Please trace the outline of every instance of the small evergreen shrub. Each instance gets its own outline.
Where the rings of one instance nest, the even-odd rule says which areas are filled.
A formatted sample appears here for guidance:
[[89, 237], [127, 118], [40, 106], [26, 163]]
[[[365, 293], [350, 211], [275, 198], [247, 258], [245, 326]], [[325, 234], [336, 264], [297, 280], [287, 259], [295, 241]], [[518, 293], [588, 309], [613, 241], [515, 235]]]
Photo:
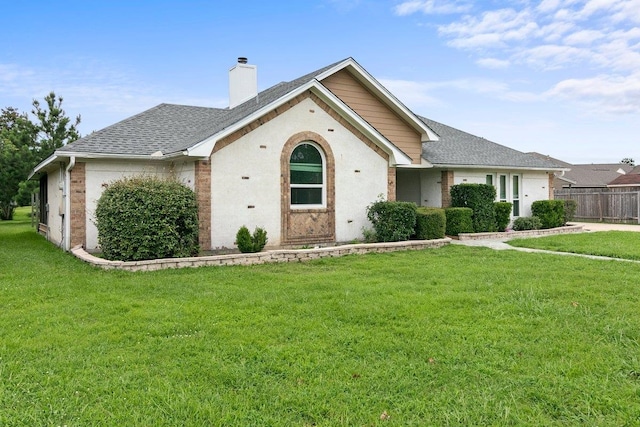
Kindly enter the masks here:
[[415, 238], [419, 240], [438, 239], [445, 237], [446, 225], [446, 217], [444, 209], [438, 208], [429, 208], [421, 207], [417, 209]]
[[496, 230], [500, 232], [504, 232], [509, 225], [512, 209], [512, 203], [508, 202], [494, 202], [495, 220]]
[[408, 240], [412, 235], [414, 231], [416, 222], [416, 207], [415, 203], [409, 202], [405, 202], [378, 200], [367, 207], [367, 217], [372, 224], [376, 235], [377, 241], [384, 242], [401, 241]]
[[377, 238], [374, 230], [370, 228], [363, 227], [362, 230], [363, 235], [363, 239], [365, 243], [373, 243], [377, 242]]
[[519, 217], [514, 220], [513, 229], [515, 231], [536, 230], [542, 228], [542, 223], [538, 217], [533, 216], [531, 217]]
[[496, 198], [496, 190], [492, 185], [484, 184], [458, 184], [452, 186], [450, 192], [452, 202], [451, 203], [452, 207], [464, 207], [471, 208], [473, 212], [472, 220], [474, 232], [488, 232], [495, 231], [495, 214], [494, 201]]
[[257, 227], [254, 230], [253, 234], [251, 234], [246, 226], [242, 226], [238, 231], [236, 235], [236, 244], [241, 253], [253, 253], [262, 251], [268, 240], [267, 233], [264, 229]]
[[473, 228], [472, 216], [473, 212], [471, 208], [461, 208], [454, 207], [445, 209], [446, 223], [446, 235], [456, 236], [462, 233], [473, 233], [474, 229]]
[[565, 200], [564, 201], [564, 225], [573, 220], [577, 209], [577, 201], [572, 199], [567, 199]]
[[191, 189], [174, 180], [154, 177], [131, 177], [115, 181], [109, 184], [97, 202], [95, 214], [98, 233], [98, 239], [104, 258], [111, 260], [133, 261], [162, 258], [195, 256], [199, 253], [198, 238], [198, 213], [196, 195]]
[[532, 216], [537, 216], [540, 220], [542, 224], [542, 228], [545, 229], [553, 228], [562, 226], [565, 220], [564, 201], [562, 200], [541, 200], [537, 201], [534, 201], [531, 206]]

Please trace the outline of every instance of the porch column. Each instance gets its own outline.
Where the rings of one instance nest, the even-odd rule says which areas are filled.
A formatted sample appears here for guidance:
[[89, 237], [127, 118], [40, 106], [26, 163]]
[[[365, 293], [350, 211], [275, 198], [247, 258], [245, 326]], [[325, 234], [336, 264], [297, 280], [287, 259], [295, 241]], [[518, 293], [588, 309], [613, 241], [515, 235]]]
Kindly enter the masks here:
[[451, 201], [450, 190], [454, 183], [454, 172], [452, 171], [446, 170], [441, 172], [441, 204], [442, 208], [446, 208], [451, 206]]
[[202, 250], [211, 250], [211, 165], [210, 160], [195, 161], [195, 178], [194, 187], [197, 199], [198, 207], [199, 239], [199, 245]]
[[388, 170], [388, 189], [387, 200], [390, 201], [395, 201], [396, 199], [396, 168], [394, 167], [389, 167]]
[[70, 189], [69, 193], [70, 213], [70, 249], [79, 245], [86, 246], [86, 187], [85, 172], [86, 170], [84, 162], [77, 162], [70, 172]]

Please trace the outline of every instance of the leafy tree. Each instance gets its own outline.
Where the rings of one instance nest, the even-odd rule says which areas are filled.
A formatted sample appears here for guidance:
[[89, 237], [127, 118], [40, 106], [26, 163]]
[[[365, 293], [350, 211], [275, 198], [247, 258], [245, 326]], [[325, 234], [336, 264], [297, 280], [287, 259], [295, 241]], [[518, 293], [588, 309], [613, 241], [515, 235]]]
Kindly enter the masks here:
[[32, 193], [38, 185], [35, 181], [27, 181], [29, 172], [40, 162], [50, 156], [57, 149], [80, 138], [77, 128], [81, 120], [78, 115], [73, 122], [66, 114], [62, 107], [63, 97], [56, 96], [54, 92], [50, 92], [44, 99], [44, 105], [37, 100], [33, 100], [33, 108], [32, 113], [36, 119], [33, 123], [26, 115], [11, 107], [1, 110], [0, 115], [0, 219], [12, 219], [15, 206], [28, 204]]
[[36, 127], [30, 122], [26, 114], [22, 114], [12, 107], [9, 107], [0, 111], [0, 219], [11, 221], [16, 204], [15, 198], [18, 193], [21, 182], [25, 181], [30, 171], [34, 166], [37, 160], [35, 143], [37, 131]]
[[621, 160], [620, 163], [625, 164], [627, 164], [631, 166], [635, 166], [635, 162], [633, 158], [626, 157]]
[[79, 139], [80, 135], [77, 130], [77, 126], [80, 124], [81, 118], [78, 114], [73, 123], [62, 108], [63, 97], [57, 96], [53, 91], [44, 97], [46, 104], [46, 108], [42, 108], [39, 100], [34, 100], [32, 113], [39, 120], [36, 124], [38, 131], [38, 148], [39, 160], [41, 161], [47, 158], [57, 149], [69, 143]]

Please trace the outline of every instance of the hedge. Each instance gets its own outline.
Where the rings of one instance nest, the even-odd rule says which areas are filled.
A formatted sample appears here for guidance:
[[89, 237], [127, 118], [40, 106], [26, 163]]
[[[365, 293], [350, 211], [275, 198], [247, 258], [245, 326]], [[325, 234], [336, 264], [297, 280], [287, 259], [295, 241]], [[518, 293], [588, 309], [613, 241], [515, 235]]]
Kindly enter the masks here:
[[474, 229], [473, 228], [472, 216], [473, 212], [471, 208], [465, 208], [454, 207], [445, 209], [446, 221], [446, 235], [458, 236], [461, 233], [473, 233]]
[[446, 217], [444, 209], [438, 208], [432, 208], [421, 207], [417, 209], [417, 211], [415, 234], [415, 238], [420, 240], [437, 239], [443, 238], [445, 236], [446, 228]]
[[416, 223], [417, 208], [414, 202], [405, 202], [378, 200], [367, 207], [367, 217], [374, 227], [377, 241], [384, 242], [401, 241], [408, 240], [414, 232]]
[[492, 185], [484, 184], [458, 184], [452, 186], [450, 191], [452, 207], [464, 207], [471, 208], [473, 212], [472, 220], [474, 232], [488, 232], [495, 231], [495, 212], [494, 201], [496, 198], [496, 190]]
[[111, 182], [98, 200], [95, 213], [99, 244], [105, 258], [111, 260], [133, 261], [162, 258], [194, 256], [199, 253], [198, 238], [198, 213], [196, 195], [191, 189], [174, 180], [151, 177], [133, 177]]
[[508, 202], [494, 202], [495, 220], [496, 227], [496, 231], [504, 232], [508, 226], [510, 221], [512, 209], [512, 203]]
[[538, 201], [534, 201], [531, 206], [532, 216], [535, 216], [539, 218], [542, 224], [542, 228], [545, 229], [553, 228], [562, 226], [565, 222], [564, 200], [540, 200]]

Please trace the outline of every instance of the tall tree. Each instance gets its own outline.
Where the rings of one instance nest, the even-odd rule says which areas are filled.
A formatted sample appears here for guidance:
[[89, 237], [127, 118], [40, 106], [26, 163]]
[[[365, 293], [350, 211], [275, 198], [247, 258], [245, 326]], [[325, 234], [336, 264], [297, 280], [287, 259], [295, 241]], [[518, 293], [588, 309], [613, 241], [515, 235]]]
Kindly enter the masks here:
[[81, 121], [80, 114], [75, 119], [73, 123], [62, 108], [63, 97], [57, 96], [53, 91], [43, 98], [46, 103], [46, 107], [42, 108], [39, 100], [34, 100], [32, 113], [36, 116], [37, 120], [36, 125], [39, 132], [38, 137], [38, 153], [40, 161], [45, 159], [51, 155], [57, 149], [80, 138], [77, 128]]
[[631, 166], [635, 166], [635, 162], [633, 158], [626, 157], [621, 160], [620, 163], [625, 164], [627, 164]]
[[16, 204], [15, 198], [20, 188], [20, 183], [26, 180], [30, 171], [35, 165], [37, 160], [36, 143], [37, 128], [31, 123], [26, 114], [20, 114], [16, 109], [9, 107], [0, 111], [0, 219], [9, 220], [13, 218], [13, 214]]

